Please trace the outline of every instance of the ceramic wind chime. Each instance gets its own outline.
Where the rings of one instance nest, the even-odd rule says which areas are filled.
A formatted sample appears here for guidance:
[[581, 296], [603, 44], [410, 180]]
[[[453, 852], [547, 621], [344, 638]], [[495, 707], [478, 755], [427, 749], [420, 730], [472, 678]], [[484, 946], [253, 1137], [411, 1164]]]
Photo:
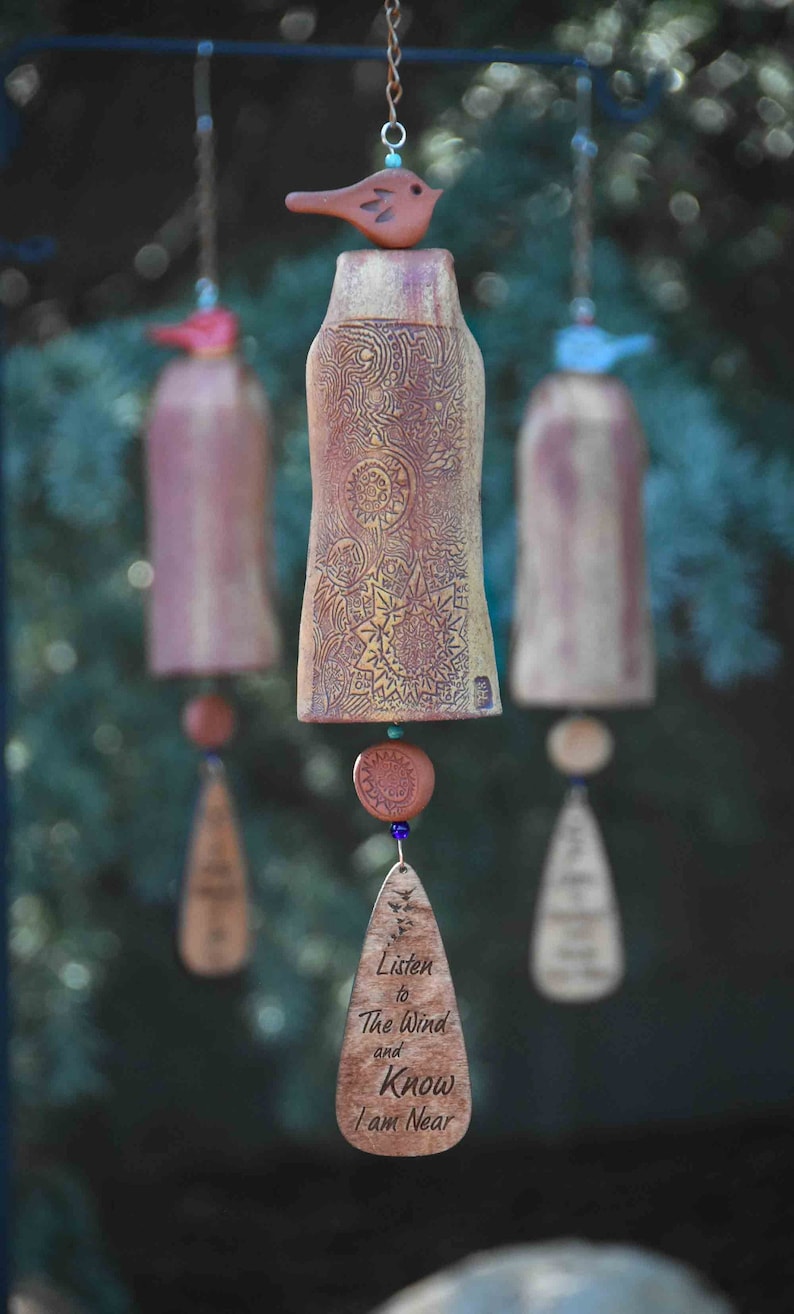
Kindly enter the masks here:
[[518, 560], [510, 682], [513, 699], [522, 706], [564, 707], [571, 710], [550, 732], [546, 746], [551, 763], [570, 780], [568, 792], [554, 831], [541, 880], [530, 952], [531, 975], [539, 991], [553, 1000], [575, 1002], [595, 1001], [617, 988], [624, 974], [622, 931], [608, 859], [588, 797], [587, 778], [607, 766], [614, 747], [608, 726], [583, 710], [640, 706], [653, 701], [655, 688], [653, 640], [646, 585], [643, 508], [646, 443], [627, 387], [606, 373], [619, 358], [648, 348], [652, 341], [643, 335], [618, 340], [595, 326], [592, 290], [591, 168], [596, 149], [591, 132], [591, 81], [584, 75], [577, 79], [578, 127], [574, 140], [574, 262], [572, 326], [558, 335], [555, 373], [543, 380], [529, 400], [517, 452]]
[[491, 630], [483, 588], [479, 499], [483, 435], [484, 381], [481, 354], [462, 317], [451, 255], [446, 250], [412, 250], [424, 236], [439, 194], [401, 164], [406, 129], [397, 121], [400, 5], [387, 0], [389, 118], [380, 136], [387, 151], [384, 170], [340, 191], [290, 194], [286, 205], [295, 212], [341, 216], [378, 247], [340, 255], [327, 314], [307, 359], [307, 384], [313, 503], [298, 666], [298, 717], [308, 722], [386, 722], [386, 738], [361, 752], [353, 768], [355, 790], [368, 813], [389, 825], [399, 851], [374, 906], [352, 992], [340, 1061], [336, 1102], [338, 1126], [350, 1144], [375, 1155], [430, 1155], [449, 1148], [463, 1137], [471, 1115], [468, 1066], [453, 985], [437, 923], [419, 877], [403, 856], [411, 820], [430, 802], [435, 775], [428, 755], [404, 739], [403, 723], [491, 716], [501, 711]]
[[[237, 354], [238, 323], [233, 313], [217, 305], [213, 131], [208, 84], [211, 43], [202, 43], [195, 74], [198, 164], [198, 211], [201, 263], [197, 311], [182, 323], [150, 330], [154, 342], [186, 352], [165, 367], [156, 385], [147, 426], [146, 451], [150, 559], [154, 570], [148, 617], [148, 665], [158, 677], [191, 677], [208, 681], [274, 666], [279, 657], [279, 640], [271, 587], [267, 516], [270, 476], [269, 414], [267, 400], [259, 382]], [[222, 977], [241, 969], [249, 953], [249, 929], [246, 865], [220, 750], [231, 740], [235, 726], [234, 707], [214, 688], [190, 699], [183, 712], [183, 730], [202, 755], [202, 780], [181, 891], [177, 943], [181, 960], [192, 973]]]

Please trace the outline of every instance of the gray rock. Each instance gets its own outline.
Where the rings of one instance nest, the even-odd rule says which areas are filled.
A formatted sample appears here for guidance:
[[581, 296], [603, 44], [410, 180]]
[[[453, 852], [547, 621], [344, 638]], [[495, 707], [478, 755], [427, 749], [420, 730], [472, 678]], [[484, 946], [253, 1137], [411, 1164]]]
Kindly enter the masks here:
[[475, 1254], [464, 1261], [402, 1291], [374, 1310], [372, 1314], [736, 1314], [729, 1302], [706, 1286], [705, 1281], [693, 1270], [671, 1258], [629, 1246], [595, 1244], [577, 1240], [564, 1240], [513, 1247]]
[[21, 1281], [15, 1288], [10, 1297], [8, 1309], [9, 1314], [84, 1314], [82, 1307], [77, 1305], [71, 1298], [55, 1287], [46, 1279], [31, 1278]]

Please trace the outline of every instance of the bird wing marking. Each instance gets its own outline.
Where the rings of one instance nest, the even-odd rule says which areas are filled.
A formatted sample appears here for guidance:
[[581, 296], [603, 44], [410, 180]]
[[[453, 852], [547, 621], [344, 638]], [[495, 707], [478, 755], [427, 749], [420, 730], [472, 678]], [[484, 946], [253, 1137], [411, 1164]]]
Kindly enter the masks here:
[[390, 205], [388, 208], [378, 215], [375, 221], [378, 224], [390, 221], [394, 218], [394, 211]]
[[374, 200], [360, 205], [360, 209], [367, 211], [375, 211], [381, 209], [383, 204], [382, 200]]

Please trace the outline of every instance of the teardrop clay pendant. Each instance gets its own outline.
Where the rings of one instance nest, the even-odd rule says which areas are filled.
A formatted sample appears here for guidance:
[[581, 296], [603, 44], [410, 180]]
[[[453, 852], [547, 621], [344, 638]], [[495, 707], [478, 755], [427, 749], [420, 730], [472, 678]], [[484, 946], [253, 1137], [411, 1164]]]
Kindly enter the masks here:
[[352, 1146], [374, 1155], [401, 1157], [429, 1155], [451, 1148], [464, 1136], [471, 1118], [471, 1100], [468, 1064], [454, 989], [438, 926], [421, 882], [412, 867], [396, 863], [387, 876], [372, 912], [350, 1001], [338, 1074], [336, 1108], [339, 1129]]
[[232, 974], [243, 967], [248, 957], [249, 942], [246, 867], [233, 807], [223, 767], [214, 765], [208, 772], [201, 790], [189, 846], [189, 855], [183, 884], [177, 949], [187, 970], [202, 976], [220, 976]]
[[625, 974], [621, 926], [609, 864], [595, 816], [587, 800], [584, 787], [571, 789], [554, 829], [541, 881], [530, 955], [530, 973], [540, 993], [559, 1002], [587, 1002], [599, 999], [615, 990]]

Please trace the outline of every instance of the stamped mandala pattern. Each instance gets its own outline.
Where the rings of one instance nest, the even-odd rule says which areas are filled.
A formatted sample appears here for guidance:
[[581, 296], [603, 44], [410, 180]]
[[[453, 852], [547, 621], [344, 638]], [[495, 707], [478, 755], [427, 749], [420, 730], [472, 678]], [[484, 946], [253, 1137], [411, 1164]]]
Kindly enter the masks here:
[[325, 427], [317, 484], [320, 490], [313, 563], [317, 576], [310, 607], [314, 648], [312, 713], [320, 719], [419, 719], [467, 708], [472, 700], [467, 639], [469, 593], [465, 547], [464, 462], [468, 445], [464, 345], [457, 329], [376, 321], [324, 328], [319, 336], [314, 367]]

